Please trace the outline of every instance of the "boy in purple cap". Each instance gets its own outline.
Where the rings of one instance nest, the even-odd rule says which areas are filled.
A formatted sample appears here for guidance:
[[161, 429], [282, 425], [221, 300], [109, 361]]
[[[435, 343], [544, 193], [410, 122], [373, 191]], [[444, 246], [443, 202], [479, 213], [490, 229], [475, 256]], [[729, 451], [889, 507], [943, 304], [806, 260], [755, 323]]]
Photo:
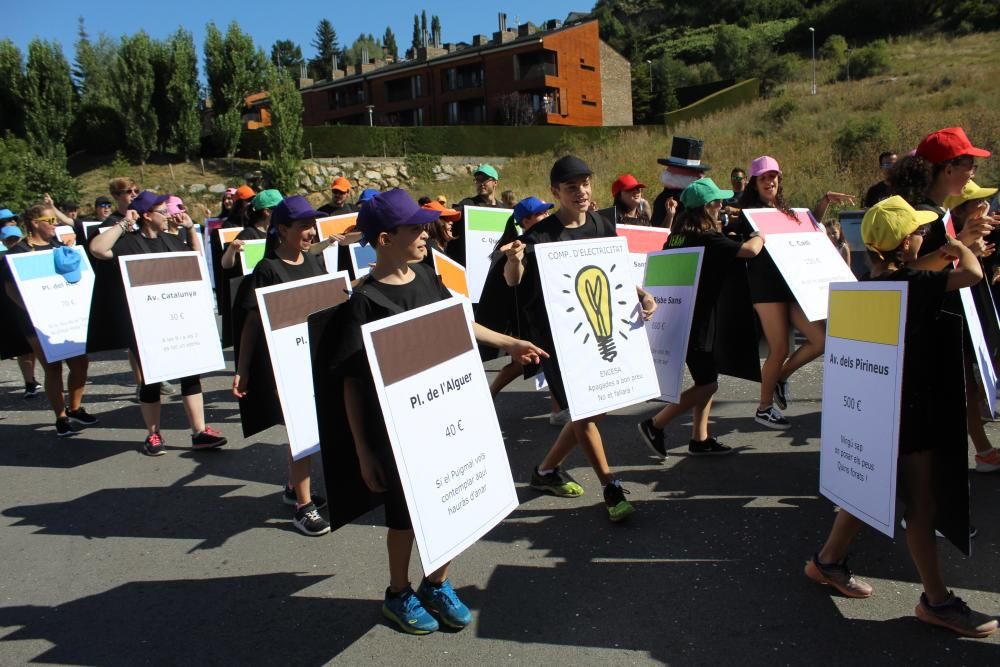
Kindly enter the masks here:
[[[471, 613], [458, 597], [447, 578], [448, 565], [425, 575], [416, 593], [411, 587], [408, 573], [414, 535], [367, 359], [361, 332], [361, 325], [395, 314], [450, 298], [450, 294], [430, 267], [421, 261], [427, 253], [427, 225], [437, 219], [440, 212], [420, 207], [405, 190], [396, 189], [374, 196], [360, 211], [357, 224], [362, 234], [362, 244], [371, 244], [376, 250], [376, 262], [370, 273], [356, 289], [346, 306], [341, 349], [333, 366], [336, 374], [343, 376], [344, 402], [362, 478], [371, 491], [384, 495], [390, 580], [382, 609], [384, 615], [409, 634], [427, 634], [438, 629], [438, 622], [428, 611], [434, 612], [445, 625], [458, 629], [471, 623]], [[502, 349], [526, 363], [536, 362], [547, 354], [531, 343], [504, 335], [472, 323], [478, 342]]]

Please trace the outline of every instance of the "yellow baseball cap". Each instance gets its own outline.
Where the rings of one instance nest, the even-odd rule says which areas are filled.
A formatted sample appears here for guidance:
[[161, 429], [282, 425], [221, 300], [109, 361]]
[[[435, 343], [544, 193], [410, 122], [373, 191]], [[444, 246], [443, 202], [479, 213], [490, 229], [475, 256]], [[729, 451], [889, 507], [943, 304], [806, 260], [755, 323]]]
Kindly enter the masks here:
[[998, 192], [998, 188], [987, 188], [978, 186], [976, 183], [970, 180], [967, 183], [960, 194], [947, 197], [944, 203], [945, 208], [952, 209], [962, 205], [969, 201], [980, 199], [986, 199], [993, 196]]
[[921, 226], [932, 222], [939, 218], [934, 211], [917, 211], [901, 197], [897, 195], [884, 200], [868, 209], [862, 221], [861, 230], [862, 240], [866, 246], [877, 251], [892, 251], [899, 247], [905, 238]]

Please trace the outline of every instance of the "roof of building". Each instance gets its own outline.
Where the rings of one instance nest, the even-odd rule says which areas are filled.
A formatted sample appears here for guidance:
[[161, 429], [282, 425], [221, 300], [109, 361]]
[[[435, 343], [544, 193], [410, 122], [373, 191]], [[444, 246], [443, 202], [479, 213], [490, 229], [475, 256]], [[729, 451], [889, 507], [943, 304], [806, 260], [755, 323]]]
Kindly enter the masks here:
[[[504, 43], [491, 38], [488, 43], [480, 46], [471, 46], [463, 42], [447, 45], [453, 49], [449, 52], [423, 59], [412, 59], [383, 65], [369, 71], [358, 74], [352, 74], [332, 80], [323, 80], [301, 88], [301, 92], [313, 92], [359, 82], [369, 79], [399, 73], [412, 69], [424, 68], [452, 60], [464, 59], [473, 56], [513, 48], [534, 42], [539, 42], [545, 37], [564, 31], [577, 28], [596, 19], [590, 19], [588, 14], [573, 12], [567, 19], [567, 23], [561, 24], [556, 20], [557, 27], [545, 31], [529, 22], [521, 25], [518, 29], [511, 29], [510, 32], [518, 32], [520, 28], [527, 28], [526, 34], [520, 34]], [[495, 32], [494, 37], [500, 33]]]

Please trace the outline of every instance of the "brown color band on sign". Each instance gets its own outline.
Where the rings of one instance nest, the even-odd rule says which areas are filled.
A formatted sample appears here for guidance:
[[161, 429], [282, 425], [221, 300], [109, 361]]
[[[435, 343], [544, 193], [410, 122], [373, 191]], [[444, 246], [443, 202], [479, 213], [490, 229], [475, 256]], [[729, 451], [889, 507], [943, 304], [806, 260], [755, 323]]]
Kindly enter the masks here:
[[136, 287], [185, 282], [193, 282], [202, 280], [201, 265], [196, 255], [188, 256], [134, 260], [126, 262], [126, 268], [131, 286]]
[[467, 317], [460, 301], [455, 305], [410, 321], [377, 331], [372, 334], [372, 342], [384, 382], [387, 386], [426, 370], [473, 349], [473, 342], [469, 334]]
[[311, 314], [340, 304], [347, 300], [348, 281], [342, 277], [268, 293], [263, 298], [272, 330], [274, 331], [306, 322]]

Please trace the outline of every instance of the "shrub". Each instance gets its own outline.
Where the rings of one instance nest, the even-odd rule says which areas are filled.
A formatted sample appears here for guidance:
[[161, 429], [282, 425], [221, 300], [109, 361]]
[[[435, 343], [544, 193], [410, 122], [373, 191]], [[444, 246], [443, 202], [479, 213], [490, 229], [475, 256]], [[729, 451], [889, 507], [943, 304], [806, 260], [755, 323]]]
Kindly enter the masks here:
[[3, 206], [19, 212], [41, 201], [43, 193], [49, 193], [56, 202], [80, 198], [79, 183], [68, 174], [64, 158], [42, 156], [33, 151], [25, 141], [8, 135], [6, 138], [0, 138], [0, 190], [4, 197]]
[[780, 128], [784, 126], [791, 117], [799, 110], [799, 106], [795, 100], [791, 99], [780, 98], [770, 105], [766, 113], [765, 118], [766, 124]]
[[825, 41], [821, 47], [818, 54], [820, 58], [831, 61], [839, 65], [845, 62], [848, 47], [846, 39], [841, 35], [835, 34], [829, 36]]
[[833, 143], [834, 156], [842, 167], [858, 161], [871, 162], [872, 155], [876, 155], [887, 146], [895, 145], [897, 137], [897, 130], [894, 124], [881, 115], [872, 115], [857, 119], [850, 119], [844, 124], [835, 136]]
[[846, 60], [841, 67], [839, 75], [840, 80], [851, 79], [860, 79], [882, 74], [888, 71], [890, 66], [890, 55], [888, 45], [885, 40], [877, 40], [864, 47], [849, 52]]

